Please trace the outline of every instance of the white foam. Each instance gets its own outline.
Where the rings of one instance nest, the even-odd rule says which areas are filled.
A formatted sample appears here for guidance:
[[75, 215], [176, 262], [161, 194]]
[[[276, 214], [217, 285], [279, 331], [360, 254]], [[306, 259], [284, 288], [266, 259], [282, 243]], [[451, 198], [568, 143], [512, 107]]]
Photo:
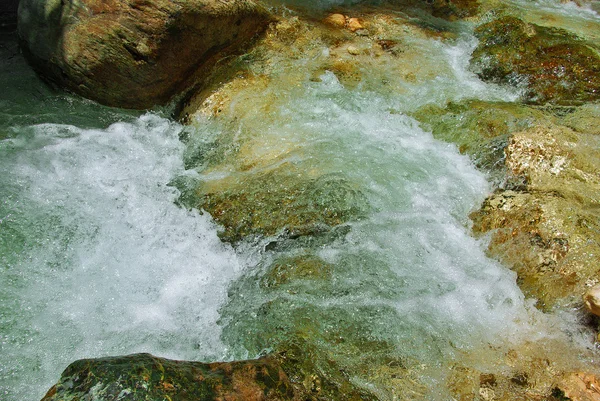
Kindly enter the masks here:
[[3, 330], [4, 338], [0, 360], [2, 383], [0, 387], [13, 400], [37, 400], [56, 380], [67, 364], [78, 358], [145, 352], [181, 359], [212, 360], [226, 357], [226, 347], [219, 341], [220, 329], [216, 324], [219, 308], [226, 298], [226, 288], [240, 268], [234, 252], [218, 240], [215, 228], [209, 216], [179, 208], [173, 203], [178, 192], [166, 184], [176, 175], [182, 173], [183, 146], [178, 139], [179, 126], [149, 113], [132, 123], [116, 123], [104, 130], [87, 130], [61, 125], [40, 125], [29, 128], [29, 137], [26, 142], [16, 138], [11, 144], [21, 149], [14, 153], [5, 152], [3, 184], [17, 188], [21, 209], [3, 221], [19, 228], [24, 236], [34, 236], [38, 245], [30, 251], [23, 251], [6, 269], [20, 276], [18, 280], [3, 279], [2, 288], [19, 287], [8, 294], [19, 297], [19, 310], [9, 311], [22, 317], [13, 319], [10, 331]]

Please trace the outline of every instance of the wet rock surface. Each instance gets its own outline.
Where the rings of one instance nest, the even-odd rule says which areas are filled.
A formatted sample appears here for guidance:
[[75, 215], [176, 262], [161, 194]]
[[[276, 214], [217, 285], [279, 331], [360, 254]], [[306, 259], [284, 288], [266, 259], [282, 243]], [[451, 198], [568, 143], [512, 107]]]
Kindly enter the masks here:
[[540, 110], [516, 103], [500, 102], [490, 102], [475, 100], [467, 100], [462, 102], [450, 103], [443, 107], [432, 105], [426, 106], [414, 113], [415, 118], [422, 122], [426, 128], [432, 132], [435, 137], [441, 140], [457, 144], [460, 152], [469, 155], [479, 168], [489, 173], [495, 182], [500, 183], [505, 179], [504, 152], [510, 136], [513, 132], [520, 131], [554, 118]]
[[46, 79], [73, 92], [110, 106], [141, 109], [164, 104], [178, 94], [206, 78], [218, 60], [239, 50], [268, 25], [271, 16], [261, 7], [249, 0], [226, 2], [209, 0], [193, 1], [141, 1], [128, 0], [100, 1], [52, 1], [22, 0], [19, 14], [19, 33], [32, 65]]
[[579, 107], [563, 108], [538, 108], [516, 103], [493, 103], [477, 101], [466, 101], [441, 107], [427, 106], [414, 115], [426, 124], [438, 138], [456, 143], [460, 151], [469, 154], [479, 167], [488, 171], [499, 187], [483, 204], [481, 209], [470, 214], [474, 222], [473, 230], [476, 235], [491, 234], [489, 253], [517, 272], [519, 285], [527, 295], [536, 299], [540, 308], [548, 310], [555, 306], [569, 304], [577, 305], [588, 288], [597, 283], [599, 260], [598, 214], [597, 207], [600, 197], [600, 187], [596, 172], [599, 168], [598, 137], [596, 126], [600, 121], [597, 104], [591, 103]]
[[506, 16], [499, 19], [483, 24], [476, 28], [475, 33], [480, 42], [474, 53], [471, 61], [473, 70], [484, 80], [506, 84], [511, 84], [523, 88], [525, 101], [534, 104], [550, 103], [564, 105], [580, 104], [600, 99], [600, 58], [597, 50], [567, 31], [556, 28], [543, 27], [525, 22], [514, 16]]
[[538, 299], [541, 307], [548, 308], [572, 296], [571, 302], [578, 302], [588, 286], [597, 281], [600, 258], [598, 221], [600, 217], [597, 212], [600, 199], [600, 188], [597, 176], [599, 156], [597, 149], [598, 138], [594, 135], [579, 134], [568, 128], [559, 126], [549, 127], [539, 126], [512, 134], [505, 152], [508, 178], [505, 188], [488, 198], [480, 210], [472, 215], [475, 223], [474, 231], [480, 233], [493, 232], [489, 251], [517, 271], [519, 283], [525, 292]]
[[363, 217], [370, 208], [364, 195], [345, 180], [343, 176], [325, 175], [312, 179], [301, 174], [290, 172], [285, 167], [275, 171], [263, 174], [257, 174], [248, 178], [235, 176], [230, 180], [222, 180], [206, 183], [199, 188], [198, 196], [201, 200], [196, 207], [210, 213], [216, 221], [223, 226], [222, 239], [231, 242], [236, 242], [251, 236], [272, 236], [279, 235], [292, 238], [309, 235], [317, 235], [343, 223]]
[[153, 356], [149, 354], [133, 354], [135, 355], [80, 360], [73, 363], [64, 371], [58, 383], [50, 389], [42, 401], [56, 401], [113, 400], [121, 399], [134, 400], [223, 400], [256, 401], [295, 400], [306, 399], [290, 381], [281, 368], [280, 364], [275, 358], [263, 358], [258, 360], [223, 363], [206, 363], [170, 360]]

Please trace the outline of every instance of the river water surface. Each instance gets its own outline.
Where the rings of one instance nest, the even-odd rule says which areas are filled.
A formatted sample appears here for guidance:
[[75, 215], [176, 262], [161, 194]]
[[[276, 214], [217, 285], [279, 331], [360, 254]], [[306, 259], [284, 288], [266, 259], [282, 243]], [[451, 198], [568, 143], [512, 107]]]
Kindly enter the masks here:
[[[393, 399], [393, 392], [352, 368], [380, 357], [381, 349], [369, 350], [368, 344], [385, 344], [385, 352], [405, 361], [417, 361], [430, 379], [442, 378], [435, 370], [488, 343], [500, 347], [523, 338], [552, 337], [554, 328], [529, 303], [517, 287], [515, 274], [485, 256], [485, 243], [470, 238], [468, 215], [492, 189], [486, 178], [455, 146], [437, 141], [408, 114], [422, 105], [470, 98], [513, 101], [517, 92], [484, 84], [465, 68], [475, 42], [466, 30], [454, 44], [430, 43], [444, 73], [424, 86], [405, 87], [405, 97], [395, 97], [371, 87], [346, 89], [330, 70], [299, 88], [275, 88], [280, 102], [262, 133], [302, 147], [287, 160], [306, 170], [315, 169], [330, 177], [342, 176], [359, 189], [370, 206], [366, 217], [348, 223], [348, 229], [334, 239], [267, 248], [268, 240], [233, 247], [218, 240], [219, 228], [207, 214], [177, 206], [178, 188], [170, 184], [180, 177], [208, 180], [201, 167], [185, 170], [186, 146], [179, 140], [183, 130], [163, 109], [141, 114], [112, 109], [46, 88], [26, 66], [12, 34], [2, 35], [0, 81], [4, 89], [0, 99], [0, 394], [2, 400], [39, 400], [68, 364], [78, 358], [145, 352], [171, 358], [206, 361], [252, 358], [276, 348], [294, 335], [315, 335], [318, 352], [334, 355], [356, 384], [385, 399]], [[316, 258], [330, 266], [325, 280], [301, 279], [274, 286], [269, 284], [268, 270], [275, 260], [300, 256]], [[232, 126], [207, 121], [193, 135], [216, 139]], [[256, 129], [262, 121], [260, 116], [241, 124]], [[449, 399], [445, 389], [430, 390], [440, 399]]]

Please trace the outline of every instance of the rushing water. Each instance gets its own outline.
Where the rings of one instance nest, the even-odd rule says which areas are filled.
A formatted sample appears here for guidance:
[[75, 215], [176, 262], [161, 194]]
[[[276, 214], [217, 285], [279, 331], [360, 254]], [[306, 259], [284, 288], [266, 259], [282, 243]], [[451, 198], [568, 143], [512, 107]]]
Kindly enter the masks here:
[[[219, 340], [218, 309], [225, 299], [227, 286], [240, 270], [235, 253], [217, 239], [215, 227], [208, 216], [178, 208], [174, 203], [178, 191], [167, 185], [174, 176], [183, 173], [183, 146], [178, 137], [181, 127], [158, 115], [148, 114], [137, 117], [62, 95], [54, 95], [38, 82], [21, 61], [10, 70], [2, 79], [13, 79], [12, 91], [3, 100], [5, 112], [11, 112], [2, 123], [2, 134], [10, 137], [0, 142], [0, 258], [2, 269], [0, 280], [0, 399], [5, 400], [35, 400], [41, 397], [68, 363], [77, 358], [147, 351], [173, 357], [210, 360], [227, 358], [226, 350]], [[40, 103], [28, 102], [24, 95], [37, 96]], [[40, 105], [44, 108], [23, 110], [29, 104]], [[78, 125], [57, 124], [61, 119]], [[32, 120], [37, 124], [20, 125]]]
[[[409, 86], [407, 96], [398, 99], [370, 88], [347, 90], [330, 71], [296, 89], [284, 88], [274, 96], [282, 100], [266, 126], [260, 113], [232, 129], [260, 130], [263, 139], [291, 143], [302, 151], [289, 153], [288, 161], [307, 171], [316, 170], [327, 176], [342, 176], [363, 192], [371, 208], [366, 218], [350, 222], [332, 241], [285, 242], [266, 251], [268, 241], [241, 245], [237, 250], [217, 239], [218, 228], [208, 214], [175, 206], [180, 191], [169, 184], [183, 175], [193, 181], [209, 180], [201, 168], [184, 170], [185, 146], [179, 139], [183, 128], [158, 112], [141, 115], [107, 108], [47, 89], [25, 65], [10, 35], [3, 37], [0, 82], [9, 89], [0, 98], [0, 326], [0, 399], [5, 400], [38, 400], [69, 362], [79, 358], [141, 352], [182, 359], [215, 360], [255, 357], [289, 340], [290, 335], [313, 335], [318, 352], [337, 355], [344, 370], [370, 363], [382, 349], [393, 357], [438, 367], [481, 345], [534, 335], [529, 322], [536, 318], [516, 285], [514, 274], [484, 256], [484, 245], [468, 236], [468, 213], [481, 202], [490, 189], [486, 179], [454, 146], [438, 142], [406, 114], [423, 104], [471, 97], [512, 100], [516, 94], [482, 83], [466, 70], [467, 58], [475, 43], [467, 33], [452, 46], [430, 41], [432, 51], [447, 71], [424, 87]], [[324, 279], [313, 280], [310, 275], [286, 282], [269, 275], [275, 261], [307, 256], [328, 265]], [[231, 125], [207, 122], [193, 134], [214, 139], [226, 134]], [[368, 382], [367, 376], [352, 370], [352, 382], [386, 398], [385, 384]], [[351, 348], [365, 344], [386, 344], [377, 350]], [[441, 399], [448, 396], [443, 390], [436, 392]]]

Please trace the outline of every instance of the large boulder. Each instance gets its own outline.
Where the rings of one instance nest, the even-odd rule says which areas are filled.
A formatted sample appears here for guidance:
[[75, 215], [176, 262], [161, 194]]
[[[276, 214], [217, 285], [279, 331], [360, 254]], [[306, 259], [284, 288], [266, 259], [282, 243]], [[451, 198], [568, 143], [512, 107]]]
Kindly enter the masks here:
[[202, 400], [258, 401], [295, 400], [304, 399], [298, 389], [293, 386], [275, 358], [268, 357], [257, 360], [213, 363], [178, 361], [155, 357], [149, 354], [136, 354], [132, 355], [92, 359], [84, 359], [73, 362], [63, 373], [57, 384], [50, 389], [42, 401], [70, 400], [75, 401], [93, 400], [102, 401], [127, 399], [132, 401], [153, 400], [169, 400], [173, 401]]
[[507, 181], [504, 188], [487, 198], [480, 209], [471, 215], [474, 222], [473, 230], [477, 234], [491, 234], [489, 252], [517, 272], [520, 286], [526, 294], [538, 300], [538, 307], [548, 310], [556, 306], [577, 304], [588, 287], [598, 283], [600, 260], [600, 180], [597, 175], [600, 165], [597, 135], [580, 133], [562, 125], [537, 126], [512, 134], [505, 150], [506, 156]]
[[198, 82], [222, 58], [239, 50], [268, 25], [270, 17], [266, 10], [250, 0], [22, 0], [19, 8], [18, 31], [31, 64], [46, 79], [83, 96], [111, 106], [142, 109], [167, 102], [183, 90]]

